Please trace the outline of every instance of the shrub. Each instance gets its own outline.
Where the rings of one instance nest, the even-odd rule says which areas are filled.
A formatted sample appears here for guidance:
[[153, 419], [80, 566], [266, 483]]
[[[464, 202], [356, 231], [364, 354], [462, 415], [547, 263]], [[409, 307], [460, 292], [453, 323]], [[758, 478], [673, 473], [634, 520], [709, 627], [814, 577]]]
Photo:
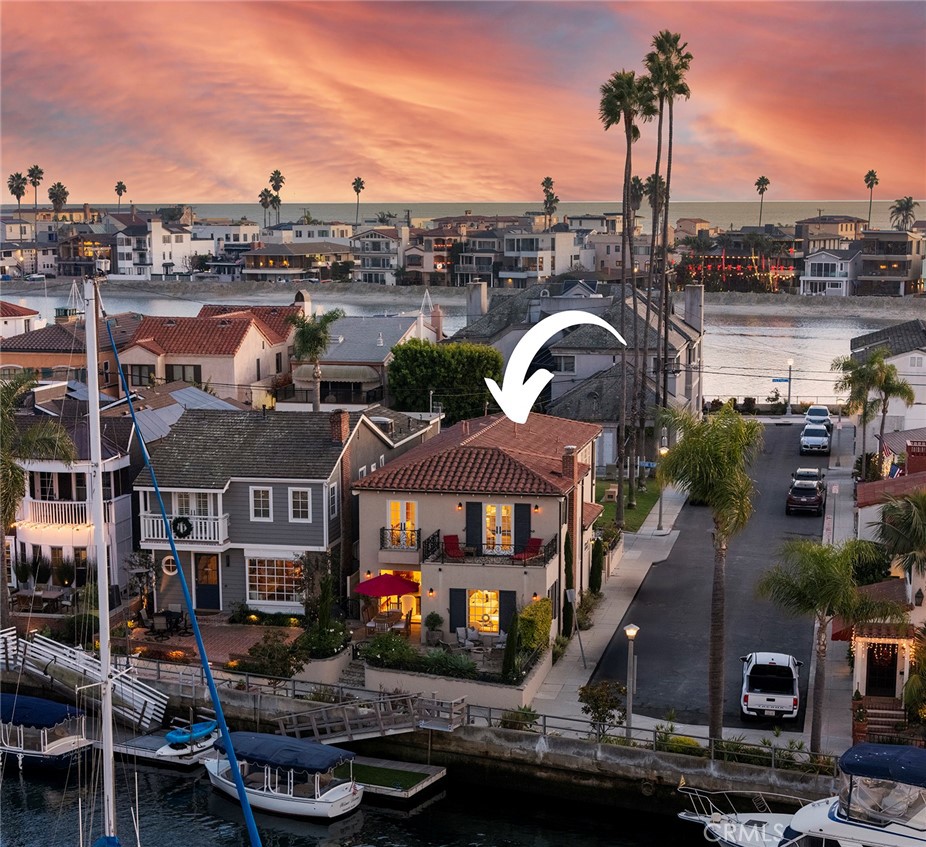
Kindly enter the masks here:
[[527, 731], [534, 731], [534, 727], [539, 717], [538, 713], [528, 706], [521, 706], [516, 709], [504, 712], [498, 724], [499, 728]]
[[592, 593], [600, 595], [602, 583], [604, 559], [604, 545], [602, 539], [598, 537], [593, 544], [592, 551], [591, 567], [589, 577], [589, 588]]
[[505, 682], [516, 684], [523, 678], [524, 674], [520, 658], [521, 636], [521, 616], [516, 613], [510, 621], [505, 648], [503, 655], [502, 677]]
[[65, 618], [61, 633], [62, 642], [70, 644], [92, 644], [99, 631], [99, 618], [97, 614], [85, 613]]
[[752, 415], [756, 414], [756, 398], [752, 397], [744, 397], [742, 408], [742, 413]]
[[453, 654], [437, 649], [433, 649], [428, 651], [421, 660], [423, 670], [428, 673], [445, 676], [464, 679], [475, 679], [478, 675], [478, 669], [474, 661], [466, 655], [461, 653]]
[[37, 556], [32, 563], [32, 574], [35, 580], [36, 584], [48, 582], [52, 576], [52, 565], [50, 559], [43, 556]]
[[248, 658], [240, 661], [238, 667], [239, 671], [270, 677], [289, 678], [302, 669], [308, 657], [305, 646], [298, 637], [293, 643], [287, 643], [283, 633], [269, 629], [263, 633], [262, 640], [248, 649]]
[[519, 630], [521, 646], [528, 651], [533, 651], [538, 649], [545, 650], [549, 645], [552, 620], [552, 603], [549, 598], [545, 597], [526, 605], [519, 613]]
[[390, 632], [375, 635], [365, 644], [360, 649], [362, 658], [372, 666], [377, 667], [401, 669], [411, 669], [418, 656], [417, 652], [405, 638]]
[[439, 630], [442, 626], [444, 622], [444, 618], [440, 614], [435, 611], [431, 611], [425, 618], [424, 623], [427, 630], [433, 632]]
[[306, 620], [304, 615], [281, 612], [270, 613], [252, 609], [243, 603], [234, 604], [232, 613], [229, 618], [229, 623], [277, 627], [304, 627]]
[[[564, 542], [564, 593], [570, 589], [574, 588], [574, 575], [573, 571], [574, 565], [573, 548], [571, 534], [567, 531]], [[567, 601], [563, 603], [562, 610], [561, 631], [568, 636], [572, 635], [574, 627], [574, 611], [573, 604]]]
[[351, 641], [351, 633], [341, 621], [329, 621], [328, 626], [323, 628], [319, 625], [314, 626], [297, 638], [309, 659], [325, 659], [336, 655], [344, 649]]
[[626, 686], [609, 680], [605, 680], [595, 683], [590, 683], [578, 689], [578, 698], [582, 705], [582, 713], [590, 717], [592, 726], [590, 736], [600, 741], [607, 733], [610, 728], [624, 724], [626, 713], [623, 697], [626, 693]]
[[576, 620], [578, 628], [583, 631], [591, 628], [593, 624], [592, 617], [594, 611], [601, 599], [601, 595], [596, 595], [589, 591], [583, 594], [576, 611]]
[[554, 664], [564, 655], [568, 646], [570, 639], [562, 635], [557, 635], [554, 641], [552, 649], [552, 660]]

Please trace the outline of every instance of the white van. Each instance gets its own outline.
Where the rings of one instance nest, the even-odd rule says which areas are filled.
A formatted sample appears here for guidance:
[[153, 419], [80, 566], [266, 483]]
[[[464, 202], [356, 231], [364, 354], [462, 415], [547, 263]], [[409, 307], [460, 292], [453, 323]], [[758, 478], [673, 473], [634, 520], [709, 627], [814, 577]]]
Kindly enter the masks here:
[[32, 282], [45, 282], [47, 277], [43, 274], [34, 273], [36, 274], [31, 274], [25, 277], [25, 281]]

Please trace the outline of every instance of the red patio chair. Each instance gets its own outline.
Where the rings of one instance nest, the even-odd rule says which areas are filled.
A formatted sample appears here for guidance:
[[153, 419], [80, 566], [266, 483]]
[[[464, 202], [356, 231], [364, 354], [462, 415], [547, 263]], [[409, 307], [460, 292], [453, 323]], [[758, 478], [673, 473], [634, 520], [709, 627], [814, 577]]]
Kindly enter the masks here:
[[528, 561], [541, 555], [542, 545], [542, 539], [535, 537], [530, 537], [525, 548], [522, 552], [516, 553], [511, 557], [515, 561]]
[[458, 535], [445, 535], [443, 544], [444, 546], [444, 557], [449, 560], [454, 561], [465, 561], [465, 555], [459, 544], [459, 539]]

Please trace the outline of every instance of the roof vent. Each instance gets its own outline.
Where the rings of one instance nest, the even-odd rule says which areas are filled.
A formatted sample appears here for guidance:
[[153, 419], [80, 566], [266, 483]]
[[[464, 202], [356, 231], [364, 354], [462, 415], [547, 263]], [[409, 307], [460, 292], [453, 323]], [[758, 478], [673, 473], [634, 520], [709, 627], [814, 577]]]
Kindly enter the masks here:
[[222, 319], [218, 321], [218, 326], [223, 327], [227, 327], [231, 325], [231, 321], [227, 319]]
[[165, 321], [163, 325], [166, 327], [176, 327], [176, 323], [173, 319], [169, 319]]
[[377, 345], [377, 346], [381, 347], [384, 346], [383, 332], [380, 332], [378, 336]]

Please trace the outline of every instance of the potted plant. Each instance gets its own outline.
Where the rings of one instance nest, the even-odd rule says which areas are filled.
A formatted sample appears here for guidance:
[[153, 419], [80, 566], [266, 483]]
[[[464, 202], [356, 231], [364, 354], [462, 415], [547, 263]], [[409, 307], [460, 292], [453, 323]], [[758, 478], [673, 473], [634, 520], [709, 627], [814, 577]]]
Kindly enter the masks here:
[[443, 632], [441, 628], [444, 622], [443, 617], [434, 610], [426, 616], [424, 621], [427, 632], [426, 637], [428, 645], [434, 645], [439, 641], [443, 640]]
[[867, 741], [868, 733], [868, 719], [867, 710], [864, 706], [862, 696], [857, 688], [852, 697], [852, 734], [853, 744]]

